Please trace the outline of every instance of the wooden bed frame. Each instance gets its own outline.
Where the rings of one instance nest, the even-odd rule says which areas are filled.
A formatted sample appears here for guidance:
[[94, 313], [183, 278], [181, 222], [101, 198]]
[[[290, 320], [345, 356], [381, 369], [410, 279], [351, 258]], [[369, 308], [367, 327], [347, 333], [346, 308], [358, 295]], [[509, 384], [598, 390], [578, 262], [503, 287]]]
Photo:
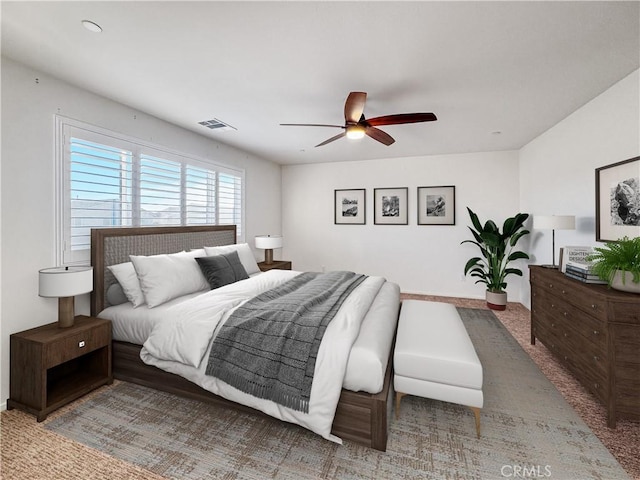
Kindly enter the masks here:
[[[91, 263], [94, 269], [94, 287], [91, 297], [91, 316], [97, 316], [108, 305], [106, 294], [108, 287], [117, 281], [106, 266], [129, 261], [129, 255], [152, 255], [162, 253], [171, 253], [183, 250], [236, 243], [236, 225], [214, 226], [156, 227], [132, 227], [91, 229]], [[391, 383], [393, 348], [390, 353], [382, 391], [375, 395], [364, 392], [354, 392], [343, 389], [338, 404], [331, 432], [340, 438], [353, 441], [381, 451], [386, 451], [387, 439], [387, 426], [390, 416], [392, 388]], [[114, 378], [195, 399], [264, 415], [257, 410], [232, 402], [207, 391], [182, 377], [143, 363], [140, 357], [141, 346], [125, 342], [113, 341], [113, 368]]]

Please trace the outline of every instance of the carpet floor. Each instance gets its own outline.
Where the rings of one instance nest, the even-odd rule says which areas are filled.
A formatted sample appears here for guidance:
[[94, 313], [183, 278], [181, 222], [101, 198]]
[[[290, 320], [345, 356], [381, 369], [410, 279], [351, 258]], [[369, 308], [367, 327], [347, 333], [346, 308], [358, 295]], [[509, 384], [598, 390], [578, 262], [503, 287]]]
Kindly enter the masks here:
[[[44, 424], [37, 424], [32, 417], [16, 410], [2, 413], [2, 479], [108, 478], [154, 479], [161, 478], [490, 478], [513, 476], [513, 467], [537, 468], [536, 474], [550, 478], [628, 478], [592, 433], [574, 413], [575, 405], [569, 400], [584, 397], [584, 393], [569, 384], [569, 390], [575, 390], [567, 399], [574, 408], [568, 408], [555, 388], [529, 380], [529, 376], [509, 374], [509, 395], [514, 397], [508, 406], [491, 404], [488, 393], [496, 387], [489, 374], [491, 362], [477, 345], [485, 369], [486, 405], [482, 415], [482, 439], [476, 441], [472, 413], [463, 407], [412, 397], [403, 398], [400, 421], [391, 420], [389, 453], [385, 454], [347, 443], [343, 448], [327, 442], [302, 429], [269, 419], [227, 410], [200, 414], [198, 409], [213, 408], [199, 403], [189, 404], [161, 393], [120, 382], [100, 390], [51, 415]], [[189, 455], [166, 455], [161, 439], [172, 435], [161, 434], [154, 428], [140, 435], [126, 419], [127, 405], [135, 402], [122, 400], [133, 395], [136, 399], [172, 407], [137, 413], [134, 418], [165, 419], [171, 411], [182, 410], [182, 418], [200, 418], [199, 422], [213, 422], [213, 434], [203, 443], [200, 426], [173, 428], [173, 438], [183, 445], [207, 451], [204, 461], [195, 467]], [[618, 429], [602, 441], [632, 477], [638, 478], [638, 427], [630, 422], [620, 422]], [[116, 412], [124, 418], [118, 426], [110, 420], [100, 426], [97, 417], [83, 428], [87, 437], [98, 443], [89, 447], [50, 430], [65, 417], [78, 418], [95, 407], [97, 401], [107, 405], [103, 413]], [[497, 315], [522, 344], [528, 337], [528, 312], [523, 306], [510, 304], [508, 310]], [[112, 449], [137, 443], [133, 437], [150, 439], [146, 447], [126, 454], [105, 453], [109, 438]], [[551, 404], [561, 404], [562, 422], [548, 412]], [[491, 344], [493, 335], [482, 335], [489, 351], [506, 351]], [[496, 368], [513, 364], [511, 357], [497, 356]], [[460, 300], [458, 306], [477, 307], [474, 301]], [[545, 395], [546, 401], [532, 401], [532, 393]], [[597, 416], [597, 411], [588, 411], [585, 420]], [[560, 454], [566, 444], [573, 444], [571, 451]], [[558, 374], [545, 372], [551, 379]], [[531, 371], [539, 372], [532, 363]], [[473, 324], [468, 331], [473, 336]], [[617, 436], [621, 431], [629, 436]]]

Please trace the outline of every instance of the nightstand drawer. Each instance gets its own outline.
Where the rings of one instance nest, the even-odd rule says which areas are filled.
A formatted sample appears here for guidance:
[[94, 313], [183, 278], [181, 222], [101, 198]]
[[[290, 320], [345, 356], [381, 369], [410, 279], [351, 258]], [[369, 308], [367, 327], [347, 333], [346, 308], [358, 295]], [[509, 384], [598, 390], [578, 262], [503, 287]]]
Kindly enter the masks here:
[[102, 347], [109, 345], [111, 338], [110, 324], [104, 324], [90, 329], [46, 345], [43, 354], [43, 364], [44, 368], [49, 368], [60, 364], [85, 354]]

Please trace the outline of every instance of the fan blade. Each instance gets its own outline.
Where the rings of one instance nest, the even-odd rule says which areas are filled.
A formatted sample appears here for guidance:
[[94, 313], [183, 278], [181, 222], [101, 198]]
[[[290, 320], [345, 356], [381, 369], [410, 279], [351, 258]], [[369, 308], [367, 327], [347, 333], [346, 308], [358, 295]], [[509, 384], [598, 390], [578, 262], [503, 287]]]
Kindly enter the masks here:
[[344, 126], [342, 125], [319, 124], [304, 124], [286, 123], [282, 123], [279, 125], [284, 126], [302, 126], [323, 127], [327, 127], [344, 128]]
[[366, 120], [366, 123], [372, 126], [379, 126], [400, 124], [415, 123], [431, 121], [436, 121], [437, 117], [432, 113], [410, 113], [406, 114], [401, 114], [389, 115], [372, 118]]
[[345, 136], [346, 135], [346, 131], [332, 137], [325, 141], [315, 146], [318, 147], [325, 145], [341, 138]]
[[394, 143], [396, 141], [392, 137], [385, 132], [377, 128], [370, 126], [366, 126], [365, 131], [366, 135], [388, 146]]
[[365, 92], [351, 92], [347, 98], [345, 104], [344, 112], [345, 120], [346, 124], [354, 124], [358, 123], [363, 113], [367, 95]]

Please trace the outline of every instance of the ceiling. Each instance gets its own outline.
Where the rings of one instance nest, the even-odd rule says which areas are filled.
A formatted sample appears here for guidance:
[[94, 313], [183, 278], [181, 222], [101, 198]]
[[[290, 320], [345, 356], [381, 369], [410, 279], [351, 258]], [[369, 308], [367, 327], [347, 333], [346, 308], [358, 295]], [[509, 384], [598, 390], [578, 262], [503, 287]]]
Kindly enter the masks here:
[[[443, 1], [268, 2], [165, 1], [121, 2], [13, 2], [1, 1], [2, 54], [81, 87], [219, 141], [282, 164], [339, 161], [518, 149], [640, 66], [640, 2], [543, 1], [467, 2]], [[388, 147], [367, 137], [358, 141], [342, 139], [322, 147], [313, 147], [341, 130], [321, 127], [283, 127], [279, 123], [313, 123], [344, 124], [343, 105], [350, 90], [368, 92], [365, 114], [368, 118], [395, 113], [434, 112], [438, 122], [380, 127], [397, 140]], [[215, 118], [236, 128], [223, 132], [206, 129], [197, 122]], [[102, 33], [91, 33], [80, 24], [86, 18], [102, 26]]]

